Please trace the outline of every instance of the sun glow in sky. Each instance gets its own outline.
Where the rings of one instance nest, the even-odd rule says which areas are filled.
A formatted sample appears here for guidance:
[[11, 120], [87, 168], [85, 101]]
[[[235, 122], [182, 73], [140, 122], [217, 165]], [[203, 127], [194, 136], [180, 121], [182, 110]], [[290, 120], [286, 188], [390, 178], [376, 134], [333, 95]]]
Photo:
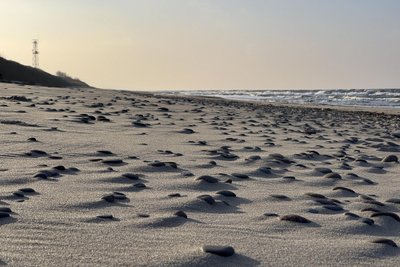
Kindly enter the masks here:
[[191, 0], [0, 0], [0, 55], [27, 65], [31, 64], [32, 39], [39, 38], [40, 66], [43, 70], [53, 73], [60, 70], [98, 87], [140, 90], [175, 89], [269, 89], [298, 88], [400, 88], [400, 1], [394, 0]]

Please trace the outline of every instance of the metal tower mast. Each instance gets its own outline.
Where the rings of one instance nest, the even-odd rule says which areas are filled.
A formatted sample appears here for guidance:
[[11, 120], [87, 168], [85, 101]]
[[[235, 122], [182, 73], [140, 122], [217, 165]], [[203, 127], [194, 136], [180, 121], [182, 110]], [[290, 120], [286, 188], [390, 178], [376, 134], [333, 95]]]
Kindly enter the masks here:
[[39, 58], [38, 54], [39, 56], [38, 45], [38, 41], [39, 40], [35, 39], [33, 41], [33, 46], [32, 53], [33, 55], [32, 60], [32, 64], [34, 68], [38, 68], [39, 66]]

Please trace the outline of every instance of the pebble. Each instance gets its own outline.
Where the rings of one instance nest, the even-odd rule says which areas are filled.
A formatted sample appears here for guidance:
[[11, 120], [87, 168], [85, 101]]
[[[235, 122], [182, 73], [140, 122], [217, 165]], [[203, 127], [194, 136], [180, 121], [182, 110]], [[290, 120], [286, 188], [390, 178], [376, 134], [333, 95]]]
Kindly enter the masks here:
[[105, 155], [112, 155], [114, 154], [110, 151], [106, 150], [98, 150], [97, 153]]
[[213, 254], [224, 257], [228, 257], [234, 255], [235, 253], [235, 251], [233, 247], [229, 246], [219, 246], [209, 245], [205, 245], [201, 248], [204, 252]]
[[398, 247], [396, 243], [392, 240], [384, 238], [378, 238], [380, 239], [376, 239], [371, 242], [374, 243], [385, 244], [396, 248]]
[[392, 218], [398, 222], [400, 222], [400, 218], [399, 215], [396, 214], [391, 212], [376, 212], [372, 214], [371, 217], [376, 217], [387, 216]]
[[182, 217], [187, 219], [188, 218], [187, 214], [183, 211], [178, 211], [174, 213], [175, 216]]
[[181, 172], [182, 175], [186, 177], [190, 177], [195, 175], [191, 172], [187, 170], [185, 170]]
[[316, 169], [315, 167], [315, 171], [317, 171], [324, 174], [332, 173], [332, 170], [328, 168], [321, 167], [317, 167]]
[[0, 212], [0, 218], [5, 218], [10, 217], [10, 214], [6, 212]]
[[137, 188], [146, 188], [147, 187], [144, 183], [138, 182], [140, 183], [135, 183], [133, 186]]
[[123, 160], [119, 159], [111, 159], [107, 160], [102, 160], [102, 161], [104, 164], [115, 165], [124, 163]]
[[324, 178], [339, 179], [342, 179], [341, 175], [335, 172], [331, 172], [331, 173], [326, 174], [325, 173]]
[[280, 216], [276, 213], [269, 212], [267, 213], [262, 214], [267, 217], [278, 217]]
[[211, 205], [215, 204], [216, 203], [214, 198], [212, 196], [208, 195], [201, 195], [197, 197], [197, 198], [202, 200], [206, 202]]
[[137, 216], [141, 218], [147, 218], [151, 216], [148, 214], [141, 213], [137, 213]]
[[341, 206], [335, 205], [324, 205], [323, 208], [334, 211], [343, 211], [343, 208]]
[[114, 219], [114, 216], [112, 215], [99, 215], [96, 217], [102, 219], [106, 219], [110, 220]]
[[378, 206], [384, 206], [386, 205], [378, 201], [374, 200], [363, 200], [363, 203], [372, 204]]
[[340, 190], [346, 191], [351, 193], [355, 193], [355, 191], [349, 188], [339, 186], [334, 188], [333, 187], [333, 191]]
[[242, 179], [249, 179], [249, 176], [245, 174], [239, 173], [232, 173], [231, 175], [237, 178]]
[[292, 215], [285, 215], [281, 217], [280, 216], [280, 220], [293, 222], [300, 223], [311, 223], [311, 221], [299, 215], [294, 215], [290, 214]]
[[13, 192], [13, 195], [17, 197], [22, 197], [22, 198], [26, 196], [21, 192], [15, 191], [17, 192]]
[[26, 187], [28, 188], [23, 188], [17, 189], [20, 191], [24, 193], [35, 193], [36, 191], [32, 188]]
[[372, 225], [374, 225], [374, 220], [373, 220], [369, 218], [362, 218], [360, 221], [363, 223], [367, 224], [371, 226]]
[[163, 162], [157, 162], [159, 161], [155, 162], [149, 163], [149, 166], [156, 167], [164, 167], [167, 165]]
[[201, 176], [197, 178], [196, 179], [196, 180], [201, 181], [203, 181], [209, 183], [218, 183], [219, 181], [218, 179], [212, 176], [206, 175], [202, 175], [204, 176]]
[[0, 207], [0, 212], [8, 212], [9, 213], [13, 211], [9, 208], [7, 207]]
[[236, 194], [234, 192], [226, 190], [222, 190], [224, 191], [219, 191], [215, 193], [221, 195], [228, 197], [236, 197]]
[[126, 173], [122, 175], [123, 177], [133, 180], [138, 180], [139, 178], [140, 177], [136, 174], [132, 173]]
[[296, 177], [292, 176], [284, 176], [281, 178], [289, 181], [293, 181], [296, 180]]
[[187, 134], [191, 134], [195, 133], [195, 131], [189, 128], [185, 128], [181, 131], [179, 132], [182, 133]]
[[111, 203], [115, 202], [117, 200], [126, 200], [127, 198], [125, 194], [124, 193], [116, 192], [111, 193], [113, 194], [109, 194], [102, 197], [101, 199]]
[[52, 168], [60, 171], [64, 171], [67, 169], [64, 167], [65, 166], [59, 165]]
[[398, 159], [399, 158], [395, 155], [389, 155], [382, 159], [382, 162], [399, 162]]
[[350, 212], [346, 212], [345, 214], [344, 212], [344, 215], [355, 219], [359, 219], [360, 217], [360, 216], [354, 213]]
[[310, 213], [317, 214], [319, 213], [319, 210], [312, 208], [308, 209], [309, 214]]
[[392, 198], [385, 201], [389, 203], [400, 204], [400, 199], [398, 198]]
[[170, 194], [167, 196], [172, 198], [175, 197], [181, 197], [183, 196], [179, 193], [171, 193], [173, 194]]
[[325, 199], [326, 197], [324, 195], [316, 193], [314, 193], [308, 192], [310, 193], [305, 193], [306, 196], [311, 196], [309, 197], [316, 198]]
[[282, 200], [290, 200], [290, 198], [288, 196], [280, 194], [273, 194], [269, 195], [273, 198], [274, 198]]

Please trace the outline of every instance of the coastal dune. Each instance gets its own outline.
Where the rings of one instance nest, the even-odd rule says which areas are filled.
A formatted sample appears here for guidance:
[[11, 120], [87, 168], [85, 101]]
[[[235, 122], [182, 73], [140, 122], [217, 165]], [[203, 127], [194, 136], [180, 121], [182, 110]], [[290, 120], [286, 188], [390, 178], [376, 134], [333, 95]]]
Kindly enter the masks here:
[[272, 105], [218, 99], [87, 88], [54, 88], [0, 83], [0, 213], [1, 241], [0, 264], [20, 266], [58, 265], [65, 266], [189, 266], [355, 266], [397, 266], [400, 258], [400, 131], [400, 117], [398, 113], [319, 107]]

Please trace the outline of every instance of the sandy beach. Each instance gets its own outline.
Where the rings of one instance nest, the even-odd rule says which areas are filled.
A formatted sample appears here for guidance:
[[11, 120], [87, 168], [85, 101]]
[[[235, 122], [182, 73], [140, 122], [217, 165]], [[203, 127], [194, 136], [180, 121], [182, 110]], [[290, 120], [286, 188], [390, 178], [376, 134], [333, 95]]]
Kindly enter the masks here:
[[0, 263], [12, 266], [397, 266], [400, 261], [400, 175], [400, 117], [398, 112], [341, 108], [268, 105], [199, 97], [164, 96], [157, 94], [110, 90], [39, 87], [0, 83], [0, 243]]

